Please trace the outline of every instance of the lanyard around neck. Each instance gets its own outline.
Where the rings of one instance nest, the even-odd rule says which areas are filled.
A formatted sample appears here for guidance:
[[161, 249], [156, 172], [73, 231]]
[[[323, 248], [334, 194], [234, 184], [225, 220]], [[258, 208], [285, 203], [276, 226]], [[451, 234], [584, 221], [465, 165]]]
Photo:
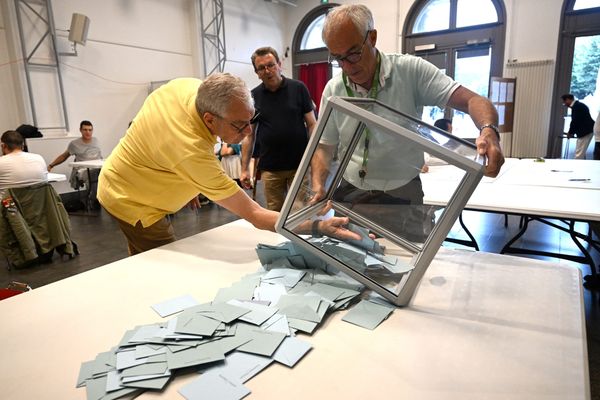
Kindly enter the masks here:
[[[367, 95], [368, 98], [376, 99], [379, 90], [380, 76], [380, 70], [381, 60], [380, 55], [381, 54], [377, 53], [377, 63], [370, 90]], [[361, 167], [359, 171], [359, 176], [363, 181], [366, 176], [369, 152], [370, 133], [369, 129], [365, 129], [365, 137], [362, 162]], [[347, 76], [343, 71], [342, 76], [344, 84], [348, 97], [354, 97], [354, 93], [349, 86]]]
[[[369, 98], [376, 99], [379, 90], [380, 78], [380, 72], [381, 60], [379, 52], [377, 54], [377, 60], [376, 69], [372, 81], [371, 87], [368, 92], [367, 97]], [[344, 71], [342, 73], [342, 77], [343, 81], [348, 97], [355, 97], [353, 92], [348, 82], [348, 78]]]

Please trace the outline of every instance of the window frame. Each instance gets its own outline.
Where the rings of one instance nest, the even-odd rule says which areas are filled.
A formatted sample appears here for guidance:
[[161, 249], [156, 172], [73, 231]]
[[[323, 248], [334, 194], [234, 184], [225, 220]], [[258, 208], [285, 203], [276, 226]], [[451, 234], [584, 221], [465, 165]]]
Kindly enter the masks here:
[[[496, 9], [498, 20], [495, 22], [456, 28], [457, 10], [457, 0], [450, 0], [450, 29], [417, 33], [411, 33], [418, 16], [423, 11], [429, 0], [417, 0], [413, 4], [407, 16], [403, 29], [402, 52], [426, 58], [430, 55], [446, 53], [446, 74], [454, 79], [455, 73], [455, 57], [458, 51], [486, 47], [491, 48], [490, 71], [490, 77], [503, 75], [504, 57], [506, 22], [506, 11], [502, 0], [490, 0]], [[416, 46], [435, 44], [435, 48], [430, 50], [416, 52]], [[447, 106], [444, 111], [444, 118], [452, 119], [454, 111]]]
[[580, 10], [574, 10], [575, 2], [576, 4], [577, 0], [573, 0], [571, 1], [566, 1], [567, 5], [566, 3], [565, 13], [562, 15], [567, 14], [571, 14], [578, 13], [576, 14], [583, 13], [592, 13], [598, 12], [598, 9], [600, 9], [600, 6], [582, 9]]
[[[318, 63], [327, 62], [329, 53], [326, 47], [304, 50], [300, 48], [304, 36], [309, 26], [319, 17], [325, 14], [332, 8], [339, 6], [339, 3], [329, 3], [319, 5], [308, 12], [301, 20], [294, 34], [292, 42], [292, 62], [293, 66], [292, 71], [294, 79], [298, 79], [299, 73], [300, 65], [305, 64]], [[329, 78], [331, 78], [331, 66], [329, 72]]]
[[562, 143], [565, 109], [562, 103], [560, 96], [570, 91], [572, 68], [572, 61], [574, 54], [575, 41], [577, 37], [584, 36], [600, 35], [600, 25], [597, 21], [600, 16], [600, 7], [589, 8], [580, 10], [573, 10], [574, 5], [577, 0], [564, 0], [562, 9], [558, 40], [557, 52], [551, 113], [550, 127], [547, 154], [550, 157], [556, 157], [561, 158], [562, 154]]

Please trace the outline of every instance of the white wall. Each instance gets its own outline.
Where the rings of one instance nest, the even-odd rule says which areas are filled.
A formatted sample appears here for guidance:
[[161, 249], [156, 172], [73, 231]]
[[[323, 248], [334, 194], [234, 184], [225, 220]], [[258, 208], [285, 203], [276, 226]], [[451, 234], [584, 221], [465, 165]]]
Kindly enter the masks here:
[[[224, 2], [226, 47], [227, 61], [225, 65], [225, 71], [241, 77], [251, 89], [260, 83], [251, 63], [250, 58], [254, 50], [259, 47], [268, 46], [275, 48], [282, 58], [285, 51], [287, 36], [289, 29], [287, 17], [290, 7], [282, 4], [275, 4], [259, 0], [228, 0]], [[291, 67], [288, 60], [283, 61], [284, 73], [291, 77]]]
[[[86, 118], [94, 123], [95, 133], [101, 141], [103, 153], [108, 155], [145, 99], [150, 82], [170, 79], [180, 76], [194, 75], [190, 35], [191, 29], [188, 16], [189, 10], [188, 2], [184, 0], [162, 1], [137, 0], [124, 1], [114, 0], [100, 1], [54, 0], [53, 4], [56, 29], [68, 29], [73, 11], [89, 16], [91, 22], [85, 47], [78, 47], [78, 57], [61, 56], [63, 81], [70, 124], [69, 134], [78, 136], [79, 121]], [[59, 44], [67, 45], [66, 32], [59, 39]]]
[[538, 0], [504, 0], [507, 11], [507, 23], [505, 57], [505, 61], [516, 59], [522, 61], [545, 60], [545, 59], [556, 60], [559, 30], [563, 0], [545, 0], [542, 7]]
[[0, 133], [10, 128], [13, 129], [19, 125], [19, 115], [23, 114], [22, 100], [21, 96], [17, 96], [18, 91], [15, 85], [16, 81], [15, 72], [19, 70], [19, 66], [14, 57], [11, 57], [9, 49], [13, 44], [7, 36], [8, 27], [6, 25], [4, 16], [7, 11], [5, 5], [6, 2], [2, 2], [0, 9], [0, 93], [3, 93], [0, 97]]

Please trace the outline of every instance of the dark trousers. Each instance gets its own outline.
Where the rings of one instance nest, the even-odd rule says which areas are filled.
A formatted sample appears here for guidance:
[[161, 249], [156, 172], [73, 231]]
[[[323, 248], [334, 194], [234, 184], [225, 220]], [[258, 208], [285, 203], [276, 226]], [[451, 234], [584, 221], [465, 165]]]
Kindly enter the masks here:
[[424, 196], [420, 179], [418, 176], [405, 185], [395, 189], [387, 191], [363, 190], [358, 188], [343, 179], [333, 196], [333, 200], [341, 204], [378, 225], [408, 240], [422, 243], [432, 230], [434, 222], [433, 207], [424, 205], [423, 200]]

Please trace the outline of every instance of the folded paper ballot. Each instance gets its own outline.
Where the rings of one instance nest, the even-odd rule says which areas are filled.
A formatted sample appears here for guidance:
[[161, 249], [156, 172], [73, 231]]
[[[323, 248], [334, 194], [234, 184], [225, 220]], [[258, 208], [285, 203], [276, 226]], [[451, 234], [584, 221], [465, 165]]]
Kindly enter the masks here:
[[345, 315], [341, 320], [369, 329], [374, 329], [393, 312], [393, 307], [374, 303], [367, 300], [362, 300]]
[[[170, 315], [170, 319], [162, 322], [137, 326], [125, 333], [117, 345], [109, 351], [101, 353], [94, 360], [83, 362], [77, 380], [77, 387], [85, 386], [90, 398], [117, 398], [139, 393], [144, 390], [161, 391], [182, 370], [197, 369], [201, 376], [178, 390], [187, 399], [195, 399], [210, 393], [211, 398], [238, 399], [247, 395], [250, 391], [242, 384], [275, 362], [292, 367], [313, 348], [310, 343], [293, 335], [298, 331], [311, 334], [321, 325], [329, 313], [346, 307], [361, 294], [362, 286], [343, 274], [327, 272], [328, 268], [298, 268], [312, 263], [287, 242], [274, 248], [258, 246], [269, 263], [256, 273], [247, 275], [227, 288], [222, 288], [212, 302], [201, 304], [187, 294], [151, 306], [160, 315]], [[373, 321], [363, 316], [348, 321], [358, 325], [365, 319], [364, 326], [372, 330]], [[355, 248], [348, 250], [366, 253], [365, 249]], [[275, 259], [271, 250], [284, 259]]]
[[188, 295], [184, 295], [179, 297], [158, 303], [152, 306], [152, 307], [161, 317], [165, 317], [176, 313], [181, 311], [186, 308], [199, 304], [192, 296]]

